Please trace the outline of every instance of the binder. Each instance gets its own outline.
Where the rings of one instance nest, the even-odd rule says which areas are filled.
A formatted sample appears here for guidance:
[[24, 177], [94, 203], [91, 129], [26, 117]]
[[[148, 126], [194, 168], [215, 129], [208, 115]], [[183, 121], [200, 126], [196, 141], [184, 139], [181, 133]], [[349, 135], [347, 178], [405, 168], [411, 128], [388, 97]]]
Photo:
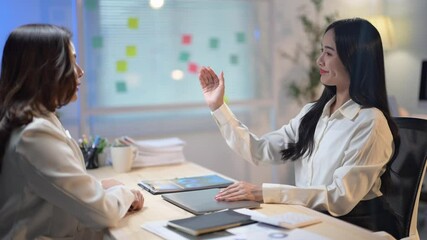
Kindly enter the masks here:
[[167, 225], [180, 231], [196, 236], [203, 234], [209, 233], [222, 230], [247, 224], [254, 223], [250, 216], [238, 213], [232, 210], [225, 211], [217, 212], [204, 215], [196, 216], [182, 219], [172, 220], [167, 223]]

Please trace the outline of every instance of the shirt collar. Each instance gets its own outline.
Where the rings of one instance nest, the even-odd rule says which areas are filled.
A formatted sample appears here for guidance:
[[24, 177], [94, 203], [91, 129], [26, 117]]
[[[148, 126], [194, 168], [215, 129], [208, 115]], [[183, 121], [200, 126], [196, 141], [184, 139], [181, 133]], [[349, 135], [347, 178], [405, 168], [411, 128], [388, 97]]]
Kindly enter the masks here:
[[[350, 99], [340, 107], [337, 111], [338, 112], [345, 117], [349, 119], [352, 119], [357, 115], [361, 108], [361, 105], [358, 104], [351, 99]], [[336, 97], [335, 95], [332, 99], [327, 102], [323, 111], [323, 114], [325, 114], [329, 115], [330, 111], [330, 105], [335, 101]]]

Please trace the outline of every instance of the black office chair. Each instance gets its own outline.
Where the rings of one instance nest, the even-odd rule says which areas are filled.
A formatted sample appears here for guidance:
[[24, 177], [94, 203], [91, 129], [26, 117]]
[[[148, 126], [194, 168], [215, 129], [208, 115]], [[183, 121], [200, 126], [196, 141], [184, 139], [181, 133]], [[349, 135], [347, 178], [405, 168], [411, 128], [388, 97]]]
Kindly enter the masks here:
[[423, 180], [426, 171], [427, 153], [427, 120], [423, 119], [413, 118], [398, 117], [394, 119], [399, 129], [400, 141], [400, 146], [396, 156], [388, 163], [386, 172], [382, 175], [382, 185], [381, 189], [393, 215], [396, 217], [397, 225], [397, 232], [393, 236], [399, 239], [409, 237], [419, 239], [417, 228], [418, 207]]

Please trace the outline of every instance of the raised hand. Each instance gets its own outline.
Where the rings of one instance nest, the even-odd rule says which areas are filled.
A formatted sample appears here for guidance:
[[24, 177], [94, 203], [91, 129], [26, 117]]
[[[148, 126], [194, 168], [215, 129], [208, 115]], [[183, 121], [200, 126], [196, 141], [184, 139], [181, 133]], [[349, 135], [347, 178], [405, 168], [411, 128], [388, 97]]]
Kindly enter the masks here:
[[203, 93], [206, 102], [211, 110], [213, 111], [220, 107], [224, 102], [224, 75], [222, 71], [219, 78], [216, 73], [209, 67], [202, 67], [199, 74], [199, 80]]

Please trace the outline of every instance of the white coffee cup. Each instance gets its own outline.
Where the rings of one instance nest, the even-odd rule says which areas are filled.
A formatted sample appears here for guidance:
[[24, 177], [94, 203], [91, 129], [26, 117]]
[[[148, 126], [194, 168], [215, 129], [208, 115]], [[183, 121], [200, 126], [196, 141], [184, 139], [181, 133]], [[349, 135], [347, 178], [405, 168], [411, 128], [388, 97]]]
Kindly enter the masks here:
[[132, 165], [137, 153], [137, 151], [134, 147], [127, 145], [121, 145], [119, 146], [112, 146], [110, 152], [111, 150], [111, 158], [113, 169], [117, 172], [121, 173], [130, 171], [132, 167]]

